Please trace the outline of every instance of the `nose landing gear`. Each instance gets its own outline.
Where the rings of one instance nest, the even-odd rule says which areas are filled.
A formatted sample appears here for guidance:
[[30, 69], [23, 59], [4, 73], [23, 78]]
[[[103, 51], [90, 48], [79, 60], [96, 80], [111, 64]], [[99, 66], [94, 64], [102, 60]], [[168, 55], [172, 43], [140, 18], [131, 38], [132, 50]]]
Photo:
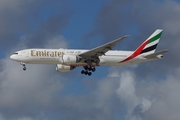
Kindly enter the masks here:
[[25, 71], [27, 69], [25, 63], [21, 63], [23, 62], [19, 63], [23, 66], [23, 70]]
[[26, 67], [23, 67], [24, 72], [26, 69]]

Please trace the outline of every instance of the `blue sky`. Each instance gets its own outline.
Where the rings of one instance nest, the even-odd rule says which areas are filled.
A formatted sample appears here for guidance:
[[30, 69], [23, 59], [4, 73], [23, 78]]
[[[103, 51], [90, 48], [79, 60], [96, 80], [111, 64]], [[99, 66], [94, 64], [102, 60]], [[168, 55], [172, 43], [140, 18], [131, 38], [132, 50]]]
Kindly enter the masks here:
[[[180, 106], [179, 102], [180, 96], [179, 92], [180, 88], [179, 62], [180, 58], [177, 54], [179, 50], [180, 28], [180, 5], [179, 0], [153, 0], [144, 2], [143, 0], [128, 0], [124, 1], [118, 0], [96, 0], [89, 1], [79, 0], [75, 1], [71, 0], [56, 0], [52, 1], [44, 0], [33, 0], [29, 1], [13, 0], [1, 0], [0, 3], [0, 51], [0, 108], [0, 120], [60, 120], [58, 119], [69, 120], [75, 119], [82, 120], [97, 120], [101, 119], [106, 120], [157, 120], [161, 119], [166, 120], [172, 119], [179, 120], [179, 114]], [[118, 44], [114, 49], [123, 50], [134, 50], [159, 27], [164, 30], [159, 44], [157, 50], [169, 49], [169, 51], [162, 60], [145, 63], [137, 65], [120, 67], [97, 67], [97, 71], [90, 77], [81, 74], [82, 67], [77, 68], [67, 73], [58, 73], [55, 69], [55, 65], [27, 65], [27, 70], [25, 73], [20, 64], [9, 59], [10, 54], [18, 50], [29, 48], [58, 48], [89, 49], [93, 48], [120, 37], [124, 35], [130, 35], [128, 38]]]
[[103, 2], [102, 0], [97, 1], [94, 5], [94, 1], [87, 1], [79, 0], [81, 1], [72, 2], [72, 7], [76, 9], [73, 11], [73, 15], [71, 17], [69, 21], [69, 25], [66, 28], [63, 33], [64, 33], [63, 36], [72, 41], [71, 47], [84, 47], [81, 45], [77, 45], [77, 41], [81, 41], [83, 36], [89, 33], [93, 28], [93, 22], [96, 18], [97, 13], [102, 6]]

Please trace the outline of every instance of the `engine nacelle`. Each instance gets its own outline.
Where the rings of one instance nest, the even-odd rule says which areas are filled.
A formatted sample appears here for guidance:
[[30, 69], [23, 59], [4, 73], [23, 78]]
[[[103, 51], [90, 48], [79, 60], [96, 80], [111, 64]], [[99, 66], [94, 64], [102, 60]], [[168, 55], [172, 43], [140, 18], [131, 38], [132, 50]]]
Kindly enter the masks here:
[[158, 55], [157, 58], [162, 59], [163, 57], [163, 55]]
[[63, 55], [61, 60], [60, 58], [60, 63], [65, 64], [73, 64], [78, 62], [79, 60], [78, 56], [74, 55]]
[[56, 66], [56, 71], [59, 72], [69, 72], [69, 71], [74, 69], [76, 67], [66, 65], [58, 64]]

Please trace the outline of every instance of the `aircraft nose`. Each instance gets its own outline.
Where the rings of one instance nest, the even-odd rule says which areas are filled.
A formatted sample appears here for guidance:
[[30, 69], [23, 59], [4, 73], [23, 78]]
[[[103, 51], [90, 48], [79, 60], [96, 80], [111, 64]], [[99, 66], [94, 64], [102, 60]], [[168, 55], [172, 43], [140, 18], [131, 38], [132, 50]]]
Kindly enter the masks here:
[[10, 57], [10, 59], [13, 59], [14, 58], [12, 54]]
[[21, 57], [19, 56], [19, 52], [17, 52], [13, 53], [10, 57], [10, 59], [11, 59], [15, 61], [19, 62], [19, 61]]
[[14, 54], [10, 56], [10, 59], [15, 60], [17, 59], [16, 54], [15, 56]]

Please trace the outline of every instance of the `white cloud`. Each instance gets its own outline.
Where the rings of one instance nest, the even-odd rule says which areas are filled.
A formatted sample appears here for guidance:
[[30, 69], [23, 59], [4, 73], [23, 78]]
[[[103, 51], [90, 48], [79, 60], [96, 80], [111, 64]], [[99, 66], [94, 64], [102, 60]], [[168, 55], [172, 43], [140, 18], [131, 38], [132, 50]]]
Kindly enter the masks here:
[[[61, 92], [63, 88], [63, 84], [60, 82], [65, 79], [65, 78], [55, 71], [55, 65], [31, 65], [27, 64], [26, 66], [27, 68], [26, 72], [22, 70], [22, 66], [18, 63], [14, 61], [10, 60], [9, 55], [7, 55], [6, 58], [2, 59], [1, 58], [0, 84], [0, 105], [1, 109], [6, 109], [13, 110], [15, 109], [21, 113], [28, 114], [34, 114], [38, 115], [38, 108], [39, 109], [49, 106], [54, 100], [54, 95]], [[65, 40], [60, 37], [54, 37], [59, 39], [57, 40], [59, 41], [53, 39], [52, 42], [48, 43], [47, 46], [54, 46], [59, 45], [62, 47], [66, 47], [67, 44], [66, 44]], [[29, 120], [33, 119], [28, 117], [24, 117], [19, 119], [17, 120]], [[19, 47], [27, 47], [21, 43]], [[7, 118], [12, 117], [14, 120], [13, 115], [7, 117]], [[18, 49], [18, 47], [16, 48], [12, 48], [14, 49]]]
[[151, 101], [143, 97], [142, 100], [142, 107], [141, 105], [142, 111], [140, 112], [145, 112], [146, 111], [151, 107], [152, 103]]
[[16, 120], [34, 120], [32, 118], [28, 117], [23, 117], [18, 119]]
[[22, 0], [1, 0], [0, 3], [0, 7], [1, 5], [0, 9], [3, 10], [8, 9], [12, 9], [16, 8], [17, 9], [20, 5], [22, 2]]
[[61, 35], [57, 36], [56, 36], [51, 39], [47, 40], [47, 42], [45, 46], [45, 48], [57, 49], [62, 48], [66, 49], [68, 46], [67, 40], [65, 43], [65, 38]]
[[158, 78], [153, 79], [150, 81], [146, 81], [146, 79], [141, 80], [134, 74], [136, 69], [131, 69], [124, 67], [122, 71], [118, 68], [114, 69], [110, 68], [112, 70], [109, 74], [114, 76], [116, 73], [115, 78], [119, 78], [119, 87], [115, 89], [118, 96], [119, 96], [119, 100], [126, 106], [126, 113], [125, 115], [127, 120], [143, 120], [145, 119], [150, 120], [152, 119], [157, 120], [162, 119], [167, 120], [172, 119], [177, 120], [180, 118], [179, 114], [180, 108], [180, 102], [179, 104], [180, 95], [179, 90], [180, 92], [180, 80], [179, 82], [180, 77], [179, 73], [180, 69], [176, 69], [174, 73], [168, 73], [166, 78], [159, 81]]
[[1, 113], [0, 116], [0, 120], [5, 120], [5, 119]]

